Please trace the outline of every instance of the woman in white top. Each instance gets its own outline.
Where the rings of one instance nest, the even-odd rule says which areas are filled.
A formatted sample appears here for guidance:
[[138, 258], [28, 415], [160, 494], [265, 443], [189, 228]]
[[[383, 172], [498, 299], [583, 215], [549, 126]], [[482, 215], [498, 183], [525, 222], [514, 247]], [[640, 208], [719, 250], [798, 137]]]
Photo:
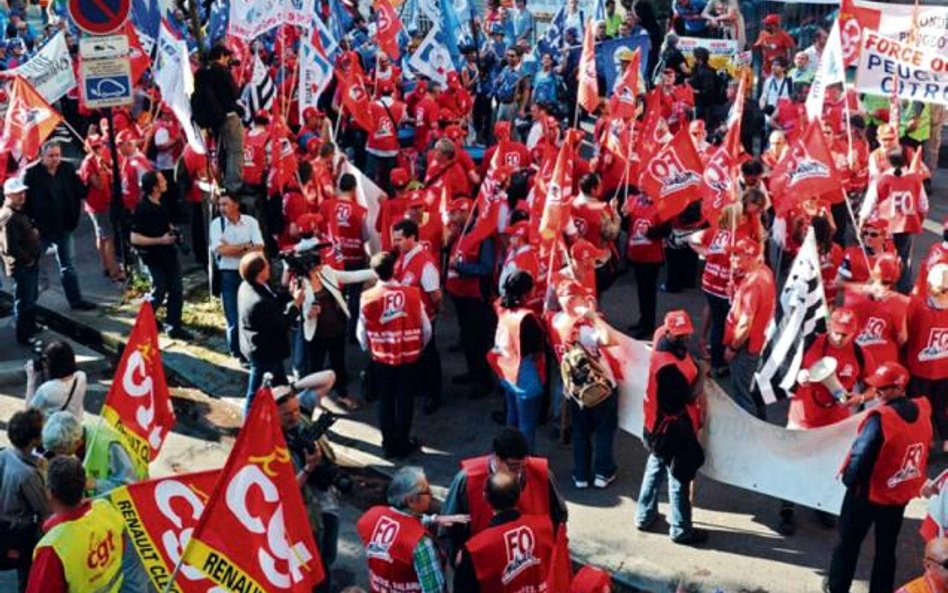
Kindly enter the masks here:
[[[84, 399], [87, 387], [87, 379], [84, 372], [77, 369], [75, 355], [69, 343], [57, 339], [47, 344], [42, 352], [40, 369], [35, 368], [32, 360], [26, 363], [27, 381], [26, 403], [28, 407], [40, 409], [47, 417], [58, 411], [68, 411], [81, 422], [84, 411]], [[37, 380], [43, 375], [47, 379], [37, 387]]]
[[702, 15], [707, 21], [711, 29], [720, 32], [720, 38], [738, 41], [738, 50], [743, 51], [745, 44], [745, 22], [739, 7], [737, 0], [711, 0], [706, 6]]

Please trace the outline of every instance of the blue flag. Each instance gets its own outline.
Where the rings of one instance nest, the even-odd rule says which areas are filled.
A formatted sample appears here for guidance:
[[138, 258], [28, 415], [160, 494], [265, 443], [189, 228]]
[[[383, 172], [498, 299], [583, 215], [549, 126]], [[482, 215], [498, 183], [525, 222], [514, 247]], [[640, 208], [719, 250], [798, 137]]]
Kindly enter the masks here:
[[563, 44], [565, 31], [566, 14], [565, 3], [557, 11], [553, 17], [543, 36], [539, 39], [533, 53], [538, 61], [544, 53], [549, 53], [553, 56], [554, 60], [558, 60], [560, 55], [559, 50]]
[[340, 0], [329, 0], [330, 8], [329, 29], [335, 39], [340, 42], [346, 36], [346, 32], [353, 28], [353, 20], [348, 10]]
[[152, 47], [157, 39], [160, 29], [161, 24], [162, 12], [160, 0], [132, 0], [131, 5], [131, 20], [138, 32], [143, 44], [146, 48]]
[[208, 20], [207, 31], [208, 45], [211, 46], [226, 37], [230, 11], [229, 0], [214, 0], [211, 6], [210, 13]]
[[460, 26], [454, 4], [453, 0], [440, 0], [439, 3], [442, 20], [441, 25], [441, 34], [455, 67], [461, 66], [461, 55], [459, 45], [459, 40]]

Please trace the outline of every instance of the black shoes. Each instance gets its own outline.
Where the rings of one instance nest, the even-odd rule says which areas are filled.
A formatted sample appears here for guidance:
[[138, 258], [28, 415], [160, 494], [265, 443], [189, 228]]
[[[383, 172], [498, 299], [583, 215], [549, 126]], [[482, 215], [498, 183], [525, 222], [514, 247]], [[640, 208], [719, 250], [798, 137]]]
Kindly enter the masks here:
[[178, 326], [167, 329], [167, 333], [168, 337], [173, 339], [180, 340], [188, 341], [193, 339], [193, 334], [187, 330], [182, 327]]
[[692, 530], [682, 535], [671, 539], [674, 543], [682, 545], [693, 546], [699, 545], [707, 541], [709, 536], [708, 532], [702, 529], [694, 528]]
[[432, 399], [428, 398], [423, 407], [424, 414], [429, 415], [433, 414], [439, 410], [440, 406], [440, 400]]
[[71, 304], [71, 309], [81, 311], [90, 311], [94, 310], [98, 307], [93, 303], [84, 299], [81, 299], [75, 303]]

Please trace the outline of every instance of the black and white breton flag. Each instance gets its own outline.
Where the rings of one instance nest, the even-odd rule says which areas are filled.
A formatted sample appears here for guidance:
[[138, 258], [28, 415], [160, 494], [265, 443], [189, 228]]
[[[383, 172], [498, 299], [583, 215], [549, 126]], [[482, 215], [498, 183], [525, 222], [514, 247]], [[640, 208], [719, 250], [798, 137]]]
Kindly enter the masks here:
[[243, 88], [241, 100], [246, 108], [245, 112], [244, 123], [249, 124], [255, 114], [260, 110], [271, 110], [276, 94], [276, 86], [266, 67], [257, 55], [254, 55], [254, 64], [251, 79]]
[[781, 292], [774, 317], [767, 329], [765, 345], [761, 355], [762, 364], [755, 376], [756, 385], [765, 404], [788, 398], [791, 390], [796, 383], [805, 349], [811, 342], [816, 333], [825, 331], [826, 320], [828, 312], [822, 281], [819, 255], [813, 230], [810, 227], [800, 250], [793, 263], [788, 277]]

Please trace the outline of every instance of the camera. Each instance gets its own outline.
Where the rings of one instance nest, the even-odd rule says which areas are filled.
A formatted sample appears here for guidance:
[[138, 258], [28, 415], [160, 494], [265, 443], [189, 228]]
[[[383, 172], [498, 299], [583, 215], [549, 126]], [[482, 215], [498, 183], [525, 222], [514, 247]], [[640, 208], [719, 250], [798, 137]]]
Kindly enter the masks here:
[[31, 347], [31, 358], [34, 371], [40, 383], [45, 380], [46, 368], [46, 357], [43, 351], [44, 349], [44, 344], [40, 342], [35, 342]]
[[[315, 450], [317, 442], [339, 418], [328, 411], [324, 411], [316, 421], [302, 429], [293, 431], [285, 434], [288, 449], [300, 453], [312, 454]], [[343, 495], [351, 492], [353, 485], [352, 479], [333, 461], [323, 456], [321, 462], [308, 477], [308, 484], [316, 489], [325, 490], [334, 485]]]
[[297, 278], [306, 278], [311, 270], [321, 265], [322, 261], [320, 251], [333, 245], [327, 242], [317, 243], [313, 240], [304, 240], [294, 249], [282, 251], [279, 253], [278, 257]]
[[190, 255], [191, 251], [191, 247], [185, 241], [179, 230], [175, 229], [172, 229], [168, 232], [176, 239], [174, 244], [183, 255]]

